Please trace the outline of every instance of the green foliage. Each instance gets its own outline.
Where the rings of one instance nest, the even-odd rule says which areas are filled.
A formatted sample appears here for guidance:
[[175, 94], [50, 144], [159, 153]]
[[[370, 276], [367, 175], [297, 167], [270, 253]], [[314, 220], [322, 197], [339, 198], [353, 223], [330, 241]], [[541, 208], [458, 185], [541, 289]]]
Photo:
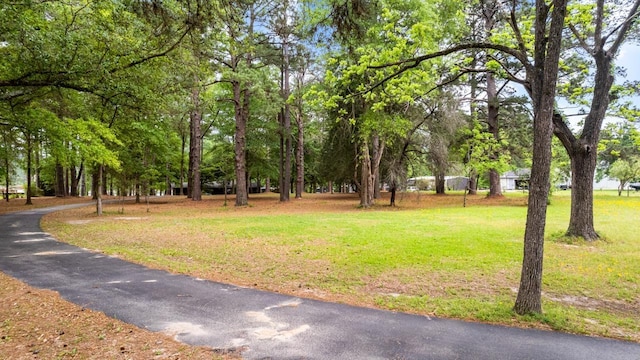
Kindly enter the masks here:
[[503, 135], [499, 141], [492, 134], [484, 130], [481, 122], [475, 121], [473, 128], [466, 128], [462, 131], [462, 135], [466, 140], [460, 150], [464, 152], [466, 160], [465, 166], [469, 169], [473, 169], [480, 174], [484, 174], [491, 170], [496, 170], [499, 174], [507, 171], [511, 166], [511, 158], [508, 150], [509, 144]]
[[619, 160], [628, 161], [632, 158], [640, 156], [640, 131], [631, 123], [624, 121], [607, 124], [600, 134], [600, 140], [598, 144], [598, 155], [597, 176], [598, 180], [610, 174], [612, 164]]
[[638, 157], [627, 159], [619, 159], [614, 162], [611, 166], [609, 170], [609, 176], [615, 179], [618, 179], [620, 183], [619, 188], [619, 193], [623, 190], [625, 186], [628, 182], [636, 180], [640, 180], [640, 158]]

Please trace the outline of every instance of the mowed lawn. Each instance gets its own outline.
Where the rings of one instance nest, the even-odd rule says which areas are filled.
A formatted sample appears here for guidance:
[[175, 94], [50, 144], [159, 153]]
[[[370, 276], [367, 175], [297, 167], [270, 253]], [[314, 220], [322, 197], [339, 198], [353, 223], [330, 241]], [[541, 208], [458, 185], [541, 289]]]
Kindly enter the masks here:
[[92, 207], [50, 214], [43, 221], [43, 227], [62, 241], [173, 272], [298, 296], [420, 314], [518, 326], [533, 327], [617, 338], [640, 342], [640, 233], [637, 223], [640, 219], [640, 194], [618, 197], [615, 192], [595, 192], [596, 227], [605, 239], [594, 243], [578, 242], [560, 238], [568, 223], [570, 191], [556, 191], [548, 211], [543, 286], [543, 315], [520, 317], [511, 312], [519, 282], [526, 215], [526, 193], [513, 193], [500, 200], [490, 200], [481, 195], [471, 197], [464, 208], [462, 194], [437, 195], [413, 193], [401, 195], [396, 208], [388, 207], [386, 196], [372, 209], [359, 209], [357, 195], [331, 194], [305, 194], [304, 198], [281, 204], [277, 194], [252, 195], [249, 207], [235, 208], [232, 197], [226, 207], [222, 196], [206, 197], [201, 203], [178, 197], [152, 197], [149, 204], [128, 202], [106, 205], [104, 217], [97, 217]]

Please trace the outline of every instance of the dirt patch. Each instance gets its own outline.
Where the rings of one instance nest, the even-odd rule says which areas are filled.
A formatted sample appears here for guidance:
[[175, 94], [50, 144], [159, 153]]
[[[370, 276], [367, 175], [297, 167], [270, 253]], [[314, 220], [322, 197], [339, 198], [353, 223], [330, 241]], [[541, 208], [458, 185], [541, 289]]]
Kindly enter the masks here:
[[63, 300], [53, 291], [34, 289], [0, 272], [0, 305], [0, 353], [3, 359], [88, 359], [92, 358], [111, 359], [230, 359], [239, 357], [220, 356], [211, 348], [189, 346], [174, 340], [168, 335], [150, 332], [108, 317], [102, 313], [83, 308]]
[[95, 220], [71, 220], [67, 221], [67, 223], [73, 225], [82, 225], [90, 223], [94, 221]]
[[606, 309], [607, 311], [623, 315], [629, 317], [636, 317], [640, 312], [640, 298], [634, 303], [625, 302], [617, 300], [598, 299], [590, 297], [565, 295], [559, 296], [551, 294], [543, 294], [549, 299], [553, 301], [588, 310], [595, 311], [599, 309]]

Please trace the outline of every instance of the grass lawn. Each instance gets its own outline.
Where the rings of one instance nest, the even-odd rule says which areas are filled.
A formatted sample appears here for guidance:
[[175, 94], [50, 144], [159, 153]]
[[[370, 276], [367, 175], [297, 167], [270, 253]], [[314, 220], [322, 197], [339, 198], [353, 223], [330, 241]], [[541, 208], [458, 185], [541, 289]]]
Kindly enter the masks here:
[[386, 197], [374, 209], [359, 209], [357, 195], [329, 194], [306, 194], [303, 199], [281, 205], [276, 194], [252, 195], [249, 207], [235, 208], [232, 201], [225, 207], [221, 196], [206, 197], [201, 203], [178, 197], [152, 198], [149, 205], [128, 203], [105, 205], [105, 215], [98, 218], [91, 207], [50, 214], [43, 221], [43, 228], [63, 241], [158, 268], [208, 279], [280, 292], [292, 295], [427, 315], [527, 327], [533, 327], [640, 341], [640, 235], [635, 224], [640, 213], [640, 193], [620, 197], [614, 192], [596, 191], [595, 208], [596, 227], [605, 239], [594, 243], [571, 242], [560, 237], [568, 224], [570, 191], [556, 191], [548, 211], [543, 282], [543, 315], [520, 317], [511, 312], [519, 282], [526, 211], [526, 193], [513, 193], [500, 200], [487, 199], [482, 195], [471, 197], [464, 208], [462, 194], [456, 193], [445, 196], [415, 193], [401, 195], [396, 208], [386, 207]]

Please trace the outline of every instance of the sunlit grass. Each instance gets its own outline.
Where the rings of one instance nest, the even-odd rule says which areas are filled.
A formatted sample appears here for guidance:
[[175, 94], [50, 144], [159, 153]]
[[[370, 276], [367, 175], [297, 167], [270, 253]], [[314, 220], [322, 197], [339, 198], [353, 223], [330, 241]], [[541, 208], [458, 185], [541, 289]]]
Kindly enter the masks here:
[[441, 197], [423, 194], [405, 195], [395, 209], [381, 204], [370, 210], [358, 209], [355, 196], [315, 195], [280, 205], [274, 195], [254, 196], [250, 208], [223, 207], [221, 198], [211, 197], [200, 203], [171, 198], [168, 204], [152, 204], [149, 210], [143, 205], [124, 205], [124, 215], [107, 206], [105, 217], [97, 218], [90, 208], [49, 215], [44, 223], [46, 229], [65, 241], [171, 271], [304, 297], [310, 297], [422, 314], [525, 326], [531, 326], [640, 341], [640, 236], [633, 225], [640, 213], [640, 196], [619, 197], [613, 192], [595, 192], [596, 227], [606, 239], [593, 243], [568, 243], [561, 238], [569, 219], [570, 191], [557, 191], [548, 210], [547, 231], [548, 237], [545, 247], [543, 315], [536, 317], [518, 317], [512, 311], [519, 280], [526, 209], [526, 194], [514, 193], [501, 200], [487, 200], [482, 196], [469, 198], [469, 207], [462, 208], [462, 194]]

